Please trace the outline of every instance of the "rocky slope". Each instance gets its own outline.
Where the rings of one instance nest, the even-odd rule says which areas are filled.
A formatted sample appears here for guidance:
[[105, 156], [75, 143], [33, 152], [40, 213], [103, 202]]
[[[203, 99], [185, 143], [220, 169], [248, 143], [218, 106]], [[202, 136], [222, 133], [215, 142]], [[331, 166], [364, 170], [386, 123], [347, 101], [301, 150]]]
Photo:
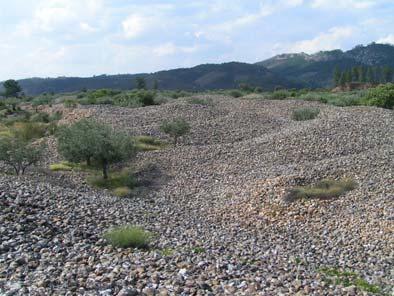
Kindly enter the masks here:
[[[0, 294], [11, 295], [356, 295], [371, 294], [356, 286], [346, 287], [329, 283], [322, 269], [334, 267], [359, 273], [360, 277], [380, 287], [386, 295], [392, 292], [394, 197], [394, 111], [365, 107], [341, 108], [300, 101], [271, 101], [256, 99], [235, 99], [217, 96], [213, 98], [213, 106], [193, 105], [181, 100], [160, 106], [131, 109], [104, 106], [89, 108], [88, 114], [134, 134], [148, 134], [166, 138], [157, 130], [161, 120], [182, 116], [191, 123], [192, 133], [179, 146], [157, 151], [140, 153], [135, 162], [136, 169], [155, 180], [141, 194], [129, 199], [116, 198], [107, 193], [89, 188], [77, 173], [65, 174], [36, 173], [22, 178], [6, 175], [0, 175]], [[343, 176], [353, 177], [360, 186], [341, 198], [328, 201], [299, 201], [289, 204], [283, 202], [283, 194], [291, 186], [310, 183], [325, 177], [339, 178]], [[102, 232], [113, 225], [139, 224], [156, 234], [150, 251], [112, 248], [102, 238]], [[290, 116], [293, 108], [311, 105], [320, 107], [321, 113], [317, 119], [303, 122], [291, 121]]]

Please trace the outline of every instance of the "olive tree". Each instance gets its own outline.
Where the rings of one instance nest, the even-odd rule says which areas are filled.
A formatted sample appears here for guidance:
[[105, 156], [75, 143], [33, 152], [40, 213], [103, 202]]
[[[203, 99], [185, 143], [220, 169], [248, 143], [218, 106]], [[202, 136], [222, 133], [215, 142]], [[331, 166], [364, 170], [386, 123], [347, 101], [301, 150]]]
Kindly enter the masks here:
[[175, 146], [178, 142], [179, 137], [181, 137], [185, 135], [190, 132], [190, 126], [187, 121], [181, 118], [180, 118], [169, 121], [165, 121], [161, 124], [160, 129], [163, 132], [167, 134], [172, 137], [173, 137], [174, 141]]
[[0, 161], [2, 161], [6, 164], [12, 167], [17, 175], [24, 174], [26, 170], [29, 166], [34, 165], [42, 158], [44, 147], [43, 145], [35, 145], [31, 142], [27, 141], [20, 137], [2, 137], [0, 140]]
[[101, 166], [104, 179], [108, 179], [109, 165], [129, 159], [134, 156], [136, 151], [134, 143], [129, 136], [121, 132], [117, 132], [110, 126], [88, 119], [84, 119], [67, 127], [62, 127], [57, 134], [58, 142], [58, 147], [59, 153], [69, 161], [76, 162], [86, 161], [89, 166], [92, 159]]

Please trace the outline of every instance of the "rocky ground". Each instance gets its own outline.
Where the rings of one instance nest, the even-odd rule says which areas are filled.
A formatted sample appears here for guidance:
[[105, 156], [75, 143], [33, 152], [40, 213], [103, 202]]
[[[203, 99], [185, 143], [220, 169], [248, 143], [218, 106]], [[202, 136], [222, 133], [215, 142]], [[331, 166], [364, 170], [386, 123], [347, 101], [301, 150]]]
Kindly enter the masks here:
[[[394, 111], [368, 107], [341, 108], [303, 101], [271, 101], [255, 99], [237, 99], [215, 96], [212, 105], [192, 105], [181, 99], [164, 105], [133, 109], [104, 106], [91, 108], [85, 113], [136, 135], [152, 135], [166, 138], [157, 129], [162, 120], [181, 116], [191, 122], [192, 132], [180, 145], [157, 151], [139, 153], [135, 167], [155, 180], [140, 194], [128, 199], [117, 198], [103, 191], [92, 190], [76, 173], [35, 173], [22, 178], [0, 174], [0, 295], [266, 295], [370, 295], [358, 285], [344, 285], [329, 281], [322, 269], [333, 268], [355, 272], [363, 279], [380, 287], [381, 294], [391, 295], [393, 291], [394, 269], [394, 226]], [[297, 201], [287, 205], [283, 200], [284, 193], [294, 185], [309, 184], [325, 177], [340, 178], [344, 176], [357, 180], [358, 188], [335, 200]], [[102, 232], [114, 225], [139, 224], [156, 235], [150, 250], [117, 249], [107, 245], [102, 238]], [[321, 110], [319, 117], [312, 121], [296, 122], [290, 119], [292, 110], [298, 106], [318, 106]]]

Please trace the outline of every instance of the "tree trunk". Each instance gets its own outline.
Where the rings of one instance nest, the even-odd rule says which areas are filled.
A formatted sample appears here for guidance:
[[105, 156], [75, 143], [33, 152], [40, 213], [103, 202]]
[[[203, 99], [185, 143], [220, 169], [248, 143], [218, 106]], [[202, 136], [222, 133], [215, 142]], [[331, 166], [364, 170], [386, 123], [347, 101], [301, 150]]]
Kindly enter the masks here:
[[108, 163], [109, 162], [105, 161], [103, 163], [103, 177], [104, 179], [108, 179]]
[[87, 157], [86, 162], [88, 167], [89, 166], [90, 168], [91, 164], [91, 160], [90, 157]]

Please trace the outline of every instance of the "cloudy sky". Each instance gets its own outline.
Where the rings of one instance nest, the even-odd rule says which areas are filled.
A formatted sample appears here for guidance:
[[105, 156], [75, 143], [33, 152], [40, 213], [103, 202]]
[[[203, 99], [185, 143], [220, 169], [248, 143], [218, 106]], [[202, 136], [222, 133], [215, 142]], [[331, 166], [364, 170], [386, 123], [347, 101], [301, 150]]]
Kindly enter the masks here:
[[283, 52], [313, 52], [338, 48], [349, 49], [358, 44], [367, 44], [373, 41], [384, 43], [394, 43], [394, 0], [187, 0], [48, 0], [14, 0], [0, 2], [0, 80], [11, 78], [73, 76], [87, 76], [105, 74], [152, 72], [158, 70], [192, 66], [202, 63], [217, 63], [231, 61], [256, 62]]

